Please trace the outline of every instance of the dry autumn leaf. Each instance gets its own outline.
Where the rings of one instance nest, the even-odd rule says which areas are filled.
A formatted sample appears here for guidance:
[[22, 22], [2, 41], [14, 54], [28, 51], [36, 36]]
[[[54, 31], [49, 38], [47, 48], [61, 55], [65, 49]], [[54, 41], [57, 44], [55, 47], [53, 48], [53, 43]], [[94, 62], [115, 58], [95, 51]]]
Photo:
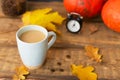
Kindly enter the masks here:
[[91, 25], [91, 27], [89, 27], [90, 31], [90, 34], [94, 34], [95, 33], [99, 30], [97, 26]]
[[97, 74], [93, 72], [94, 70], [95, 69], [91, 66], [83, 67], [83, 65], [75, 66], [77, 65], [72, 64], [71, 66], [72, 74], [76, 76], [81, 80], [97, 80]]
[[16, 73], [17, 74], [13, 75], [13, 80], [25, 80], [25, 75], [28, 75], [29, 73], [28, 69], [24, 66], [19, 66], [21, 67], [18, 67], [15, 69]]
[[57, 13], [59, 12], [50, 12], [53, 10], [51, 8], [47, 8], [45, 9], [40, 9], [29, 12], [27, 12], [24, 14], [23, 15], [22, 20], [24, 24], [24, 25], [33, 24], [42, 26], [46, 28], [47, 30], [57, 32], [55, 33], [60, 33], [60, 32], [55, 25], [56, 24], [62, 24], [63, 20], [64, 20], [66, 19], [61, 16], [59, 16], [61, 15]]
[[91, 59], [96, 61], [97, 62], [101, 62], [103, 60], [101, 59], [102, 57], [103, 56], [98, 53], [99, 50], [100, 49], [93, 46], [85, 46], [86, 54], [87, 56], [91, 58]]

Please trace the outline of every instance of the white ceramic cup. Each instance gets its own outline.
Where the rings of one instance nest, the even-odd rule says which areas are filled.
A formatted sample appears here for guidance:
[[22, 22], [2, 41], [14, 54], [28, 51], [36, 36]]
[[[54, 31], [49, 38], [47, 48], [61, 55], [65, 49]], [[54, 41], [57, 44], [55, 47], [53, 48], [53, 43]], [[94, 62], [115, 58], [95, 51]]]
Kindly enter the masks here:
[[[56, 40], [56, 35], [53, 31], [49, 32], [44, 28], [40, 26], [36, 25], [28, 25], [26, 26], [25, 26], [19, 29], [16, 33], [16, 37], [18, 49], [21, 59], [24, 65], [30, 69], [35, 69], [41, 67], [44, 62], [46, 58], [46, 54], [48, 49], [53, 45]], [[28, 31], [30, 30], [38, 30], [44, 33], [45, 34], [45, 38], [41, 41], [33, 43], [29, 43], [21, 41], [19, 38], [21, 35], [23, 33], [27, 31]], [[50, 41], [48, 43], [48, 38], [51, 36], [52, 37]]]

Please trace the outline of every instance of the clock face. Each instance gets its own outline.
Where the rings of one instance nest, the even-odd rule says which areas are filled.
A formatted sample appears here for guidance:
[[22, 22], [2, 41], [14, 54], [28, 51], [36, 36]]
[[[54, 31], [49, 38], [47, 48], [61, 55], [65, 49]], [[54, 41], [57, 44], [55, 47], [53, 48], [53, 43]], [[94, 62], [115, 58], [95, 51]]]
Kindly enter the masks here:
[[67, 27], [70, 32], [78, 32], [79, 31], [81, 26], [80, 27], [80, 23], [76, 20], [69, 20], [67, 24]]

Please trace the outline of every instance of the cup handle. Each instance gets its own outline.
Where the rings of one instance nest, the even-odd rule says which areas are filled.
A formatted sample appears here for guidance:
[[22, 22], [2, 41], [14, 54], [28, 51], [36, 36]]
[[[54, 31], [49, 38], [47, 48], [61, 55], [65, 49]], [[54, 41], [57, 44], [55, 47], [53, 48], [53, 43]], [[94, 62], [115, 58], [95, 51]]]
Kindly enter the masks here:
[[56, 40], [56, 35], [53, 31], [49, 31], [51, 32], [48, 32], [48, 39], [51, 35], [52, 37], [51, 39], [48, 43], [48, 49], [53, 45]]

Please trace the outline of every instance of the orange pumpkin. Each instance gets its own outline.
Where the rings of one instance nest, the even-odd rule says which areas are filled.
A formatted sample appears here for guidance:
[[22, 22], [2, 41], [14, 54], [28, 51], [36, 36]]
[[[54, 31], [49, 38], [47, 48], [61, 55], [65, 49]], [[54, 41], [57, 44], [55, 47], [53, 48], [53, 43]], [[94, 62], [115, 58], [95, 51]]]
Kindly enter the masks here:
[[85, 18], [88, 18], [93, 17], [99, 14], [100, 13], [104, 3], [105, 3], [106, 0], [64, 0], [64, 2], [63, 2], [65, 7], [68, 12], [74, 12], [78, 13]]
[[101, 15], [103, 20], [103, 21], [107, 26], [108, 27], [114, 31], [119, 32], [120, 32], [120, 0], [108, 0], [103, 7]]

